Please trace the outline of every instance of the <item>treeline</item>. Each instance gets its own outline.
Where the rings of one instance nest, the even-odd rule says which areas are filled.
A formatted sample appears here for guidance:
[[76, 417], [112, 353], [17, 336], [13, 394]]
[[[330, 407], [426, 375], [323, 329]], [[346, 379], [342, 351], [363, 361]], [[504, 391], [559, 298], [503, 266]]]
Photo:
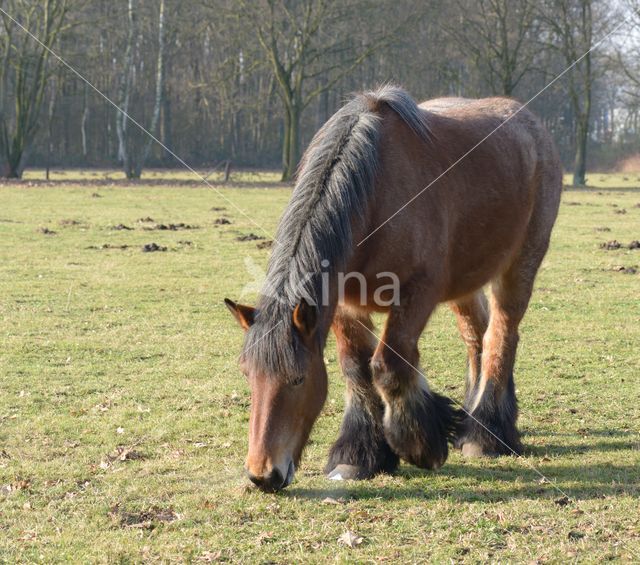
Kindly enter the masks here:
[[[640, 19], [640, 0], [171, 0], [4, 0], [0, 6], [0, 174], [18, 178], [27, 166], [121, 166], [130, 178], [139, 177], [144, 166], [180, 166], [177, 156], [191, 166], [210, 167], [229, 159], [237, 166], [282, 166], [284, 179], [292, 176], [306, 142], [350, 93], [391, 81], [405, 86], [414, 97], [507, 95], [526, 101], [547, 88], [529, 104], [553, 133], [567, 169], [574, 171], [575, 185], [584, 184], [586, 167], [610, 168], [622, 157], [640, 151], [640, 52], [637, 41]], [[124, 110], [146, 133], [114, 107]]]

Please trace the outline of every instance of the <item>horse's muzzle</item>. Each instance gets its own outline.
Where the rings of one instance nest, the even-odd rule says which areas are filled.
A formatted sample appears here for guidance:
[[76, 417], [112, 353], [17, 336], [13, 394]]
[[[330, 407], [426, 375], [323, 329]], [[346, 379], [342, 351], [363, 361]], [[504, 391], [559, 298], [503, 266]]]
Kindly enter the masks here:
[[292, 482], [295, 470], [292, 460], [290, 461], [287, 470], [287, 474], [284, 478], [281, 472], [276, 466], [268, 475], [258, 476], [254, 475], [249, 471], [247, 469], [247, 476], [251, 482], [264, 492], [274, 493], [287, 487]]

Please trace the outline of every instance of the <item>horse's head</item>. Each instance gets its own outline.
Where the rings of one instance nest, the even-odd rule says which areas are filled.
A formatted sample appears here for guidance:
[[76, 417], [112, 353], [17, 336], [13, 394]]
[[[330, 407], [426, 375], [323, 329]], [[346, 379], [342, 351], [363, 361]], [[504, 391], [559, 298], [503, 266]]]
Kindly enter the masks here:
[[[303, 357], [298, 375], [279, 375], [258, 365], [253, 359], [249, 350], [267, 336], [275, 327], [263, 327], [256, 309], [225, 299], [225, 303], [245, 331], [254, 333], [252, 343], [245, 344], [245, 353], [241, 359], [241, 368], [247, 377], [251, 390], [251, 410], [249, 428], [249, 445], [245, 468], [249, 479], [263, 491], [274, 492], [282, 489], [290, 484], [313, 425], [321, 410], [327, 395], [327, 376], [321, 349], [316, 334], [318, 322], [317, 308], [302, 300], [291, 312], [291, 323], [281, 323], [292, 334], [277, 347], [290, 347], [296, 351], [283, 352]], [[266, 340], [258, 346], [263, 347], [270, 342]], [[271, 355], [276, 356], [278, 352], [272, 351]]]

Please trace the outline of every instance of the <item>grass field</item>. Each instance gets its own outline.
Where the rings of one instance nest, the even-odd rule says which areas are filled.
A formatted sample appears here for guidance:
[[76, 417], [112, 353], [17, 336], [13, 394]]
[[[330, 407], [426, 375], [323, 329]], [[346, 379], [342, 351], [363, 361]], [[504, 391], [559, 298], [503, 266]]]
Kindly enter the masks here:
[[[316, 426], [293, 485], [279, 495], [265, 495], [248, 488], [242, 473], [250, 392], [235, 363], [243, 337], [223, 305], [223, 296], [237, 298], [267, 260], [269, 249], [259, 249], [260, 240], [238, 241], [238, 236], [263, 233], [226, 200], [230, 200], [271, 233], [290, 193], [273, 175], [237, 177], [239, 185], [216, 192], [203, 187], [133, 186], [86, 177], [85, 181], [42, 185], [37, 182], [0, 185], [0, 562], [54, 562], [227, 561], [240, 562], [476, 562], [486, 560], [528, 562], [640, 561], [640, 249], [601, 249], [598, 244], [615, 239], [625, 246], [640, 236], [640, 181], [595, 174], [600, 189], [565, 192], [551, 250], [543, 265], [523, 328], [516, 377], [526, 453], [521, 459], [465, 460], [456, 451], [442, 469], [428, 473], [403, 464], [398, 474], [360, 483], [330, 483], [321, 474], [327, 452], [340, 424], [343, 389], [332, 340], [326, 354], [331, 381], [329, 400]], [[441, 307], [421, 339], [422, 362], [434, 388], [461, 400], [466, 357], [450, 311]], [[141, 247], [153, 243], [168, 250], [143, 253]], [[151, 229], [183, 223], [192, 229]]]

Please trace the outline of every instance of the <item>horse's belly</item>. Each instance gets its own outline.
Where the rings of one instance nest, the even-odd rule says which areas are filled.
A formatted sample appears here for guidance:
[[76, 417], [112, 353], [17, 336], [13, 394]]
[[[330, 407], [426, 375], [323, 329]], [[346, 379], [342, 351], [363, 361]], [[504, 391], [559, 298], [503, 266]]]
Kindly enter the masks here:
[[502, 214], [492, 214], [492, 221], [474, 227], [472, 218], [461, 222], [461, 227], [452, 233], [447, 252], [447, 281], [444, 300], [452, 300], [470, 293], [485, 285], [507, 268], [522, 245], [526, 232], [530, 209], [526, 202], [521, 202], [505, 209]]

